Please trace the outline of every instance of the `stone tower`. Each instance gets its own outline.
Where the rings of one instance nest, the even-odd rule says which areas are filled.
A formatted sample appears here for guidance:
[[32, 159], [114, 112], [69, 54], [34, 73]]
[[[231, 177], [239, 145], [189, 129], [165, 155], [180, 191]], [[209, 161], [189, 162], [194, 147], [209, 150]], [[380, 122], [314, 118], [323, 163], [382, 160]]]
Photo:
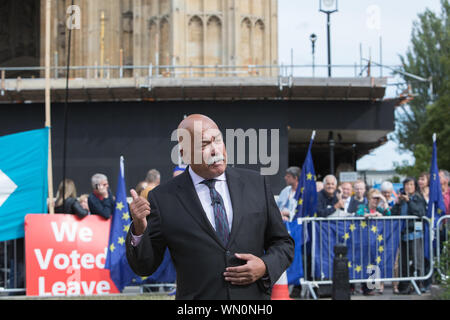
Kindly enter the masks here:
[[[153, 66], [153, 74], [182, 77], [197, 76], [267, 76], [276, 74], [276, 69], [247, 67], [253, 65], [274, 65], [278, 64], [277, 7], [277, 0], [91, 0], [79, 0], [74, 3], [81, 8], [80, 29], [72, 32], [71, 66], [106, 66], [110, 65], [139, 66]], [[65, 65], [68, 33], [66, 22], [69, 16], [66, 11], [71, 4], [70, 0], [54, 0], [52, 6], [52, 65]], [[86, 77], [105, 76], [106, 71], [76, 71], [71, 75]], [[150, 72], [147, 68], [124, 70], [124, 76], [133, 76], [146, 75]], [[41, 34], [45, 35], [45, 1], [41, 6]], [[41, 36], [41, 65], [44, 61], [44, 36]], [[107, 76], [118, 77], [118, 70], [113, 70]], [[214, 66], [233, 66], [236, 68], [218, 68]], [[177, 65], [177, 69], [170, 68]]]

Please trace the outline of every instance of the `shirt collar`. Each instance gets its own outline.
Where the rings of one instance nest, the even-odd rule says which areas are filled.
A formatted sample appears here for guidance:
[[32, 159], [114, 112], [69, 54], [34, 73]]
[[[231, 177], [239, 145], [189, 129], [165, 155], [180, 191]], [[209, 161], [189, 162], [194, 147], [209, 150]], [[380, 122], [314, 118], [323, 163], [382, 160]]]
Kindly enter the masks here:
[[[189, 173], [192, 179], [194, 186], [201, 183], [202, 182], [207, 179], [204, 178], [195, 173], [189, 165]], [[226, 181], [226, 177], [225, 172], [224, 173], [214, 179], [221, 181]]]

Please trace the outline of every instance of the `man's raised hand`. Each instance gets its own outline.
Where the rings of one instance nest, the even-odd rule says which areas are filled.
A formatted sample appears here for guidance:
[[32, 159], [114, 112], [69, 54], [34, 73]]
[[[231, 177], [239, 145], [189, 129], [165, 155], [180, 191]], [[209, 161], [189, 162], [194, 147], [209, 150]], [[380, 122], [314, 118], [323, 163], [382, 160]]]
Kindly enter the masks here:
[[143, 234], [147, 226], [147, 217], [150, 213], [150, 205], [148, 201], [142, 197], [138, 196], [137, 192], [133, 189], [131, 189], [130, 192], [133, 199], [132, 203], [130, 205], [130, 209], [133, 220], [133, 228], [134, 226], [133, 235], [139, 236]]

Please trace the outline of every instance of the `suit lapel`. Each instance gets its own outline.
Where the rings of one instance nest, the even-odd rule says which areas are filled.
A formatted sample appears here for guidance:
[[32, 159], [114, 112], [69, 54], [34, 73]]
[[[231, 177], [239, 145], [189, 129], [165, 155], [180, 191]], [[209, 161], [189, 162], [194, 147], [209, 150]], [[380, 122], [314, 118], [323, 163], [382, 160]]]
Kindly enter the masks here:
[[184, 173], [180, 177], [179, 182], [177, 186], [177, 196], [186, 210], [199, 225], [213, 238], [223, 247], [224, 247], [222, 242], [218, 237], [214, 229], [209, 221], [203, 208], [200, 201], [187, 168]]
[[225, 172], [233, 210], [233, 219], [230, 237], [228, 244], [229, 247], [235, 238], [242, 220], [243, 210], [243, 203], [244, 182], [234, 168], [228, 167]]

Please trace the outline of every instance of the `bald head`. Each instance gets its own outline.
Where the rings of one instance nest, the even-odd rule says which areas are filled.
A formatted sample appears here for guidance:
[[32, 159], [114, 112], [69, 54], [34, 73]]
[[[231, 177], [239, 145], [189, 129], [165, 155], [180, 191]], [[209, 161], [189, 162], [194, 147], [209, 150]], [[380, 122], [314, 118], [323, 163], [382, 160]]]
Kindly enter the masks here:
[[216, 123], [210, 118], [204, 115], [198, 114], [193, 114], [182, 120], [178, 127], [177, 135], [180, 146], [180, 151], [184, 162], [189, 165], [197, 174], [206, 179], [212, 179], [222, 174], [226, 168], [226, 152], [221, 133]]
[[178, 127], [178, 129], [185, 129], [194, 132], [194, 126], [196, 122], [200, 122], [204, 127], [209, 127], [218, 129], [218, 127], [214, 121], [210, 118], [204, 115], [200, 114], [192, 114], [181, 121]]

